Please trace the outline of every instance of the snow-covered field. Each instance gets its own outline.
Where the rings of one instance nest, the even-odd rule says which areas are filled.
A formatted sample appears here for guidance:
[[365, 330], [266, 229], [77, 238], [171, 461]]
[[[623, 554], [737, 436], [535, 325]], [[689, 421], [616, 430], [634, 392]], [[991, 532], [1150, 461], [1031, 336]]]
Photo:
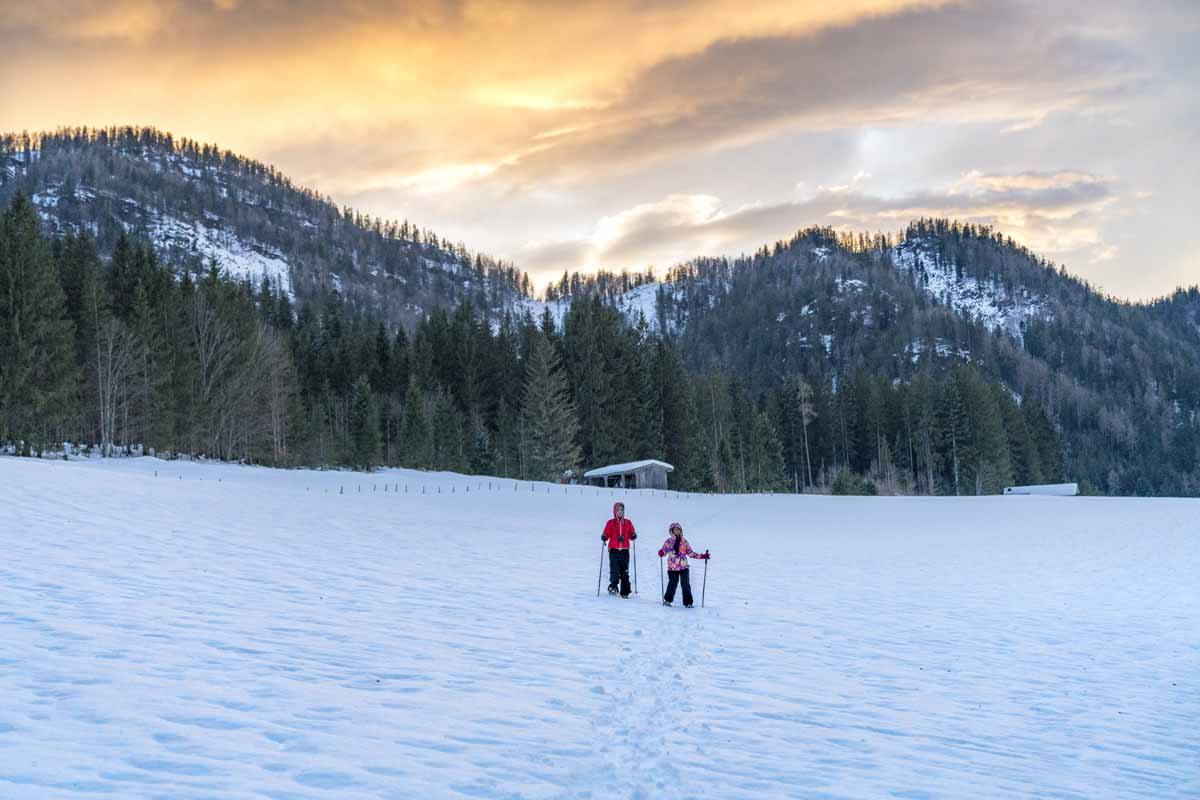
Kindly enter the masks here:
[[[3, 546], [0, 550], [0, 798], [509, 798], [1079, 797], [1160, 798], [1200, 796], [1200, 502], [1022, 497], [970, 499], [624, 496], [641, 537], [638, 596], [629, 600], [595, 595], [601, 527], [614, 498], [607, 492], [520, 484], [398, 471], [368, 476], [136, 460], [70, 463], [0, 458]], [[697, 549], [712, 549], [706, 609], [659, 606], [656, 550], [671, 520], [680, 520]]]

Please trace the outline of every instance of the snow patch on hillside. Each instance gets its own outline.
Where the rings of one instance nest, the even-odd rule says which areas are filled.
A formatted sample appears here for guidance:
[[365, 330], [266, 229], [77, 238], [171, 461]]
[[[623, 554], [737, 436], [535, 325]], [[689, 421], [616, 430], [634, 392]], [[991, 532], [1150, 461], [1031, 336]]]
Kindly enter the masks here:
[[957, 346], [948, 340], [939, 337], [931, 341], [927, 341], [919, 338], [915, 339], [909, 344], [907, 351], [913, 364], [917, 364], [924, 353], [931, 353], [941, 358], [957, 358], [964, 361], [971, 361], [970, 351]]
[[914, 273], [927, 295], [960, 313], [976, 319], [991, 331], [1010, 334], [1019, 341], [1023, 341], [1022, 325], [1027, 319], [1045, 314], [1044, 305], [1040, 298], [1025, 290], [1013, 296], [1002, 286], [990, 281], [982, 281], [965, 274], [959, 277], [952, 263], [939, 263], [930, 246], [924, 240], [914, 239], [898, 244], [893, 250], [893, 262], [898, 269]]
[[[565, 316], [570, 306], [570, 300], [545, 301], [532, 299], [528, 297], [516, 297], [511, 306], [511, 313], [515, 319], [520, 320], [528, 312], [536, 322], [540, 322], [544, 313], [548, 309], [554, 322], [556, 329], [561, 330]], [[493, 329], [498, 330], [499, 322], [494, 320]]]
[[640, 316], [644, 316], [645, 320], [652, 328], [657, 329], [658, 321], [657, 295], [660, 288], [667, 287], [667, 284], [656, 282], [642, 285], [618, 296], [614, 301], [617, 307], [631, 323], [636, 323]]
[[244, 240], [226, 230], [199, 222], [189, 223], [167, 215], [161, 215], [154, 218], [146, 228], [149, 236], [156, 246], [171, 251], [200, 257], [204, 266], [214, 261], [227, 276], [249, 279], [256, 287], [265, 276], [272, 285], [294, 299], [290, 267], [278, 250], [253, 241]]
[[[679, 299], [674, 285], [666, 282], [654, 282], [641, 285], [629, 291], [614, 296], [607, 301], [618, 310], [630, 325], [636, 325], [640, 317], [644, 316], [647, 323], [653, 331], [658, 331], [659, 321], [657, 299], [660, 288], [664, 289], [672, 298]], [[570, 309], [571, 298], [550, 301], [536, 300], [529, 298], [519, 298], [514, 301], [512, 308], [514, 315], [519, 318], [528, 310], [535, 320], [540, 320], [545, 310], [549, 310], [557, 328], [561, 330], [566, 315]], [[669, 317], [666, 321], [668, 331], [676, 333], [682, 325], [673, 317]]]

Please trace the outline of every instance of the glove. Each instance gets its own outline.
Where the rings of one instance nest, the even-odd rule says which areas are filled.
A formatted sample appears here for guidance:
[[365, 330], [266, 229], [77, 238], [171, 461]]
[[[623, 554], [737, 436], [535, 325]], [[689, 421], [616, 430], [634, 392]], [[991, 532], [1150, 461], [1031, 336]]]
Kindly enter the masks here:
[[665, 551], [661, 548], [658, 552], [658, 556], [661, 558], [665, 555]]
[[600, 538], [602, 542], [607, 542], [608, 539], [607, 534], [602, 534]]
[[636, 532], [634, 532], [630, 534], [630, 539], [632, 540], [636, 540], [637, 536]]
[[707, 552], [704, 553], [699, 555], [698, 558], [702, 559], [703, 560], [709, 560], [711, 555]]

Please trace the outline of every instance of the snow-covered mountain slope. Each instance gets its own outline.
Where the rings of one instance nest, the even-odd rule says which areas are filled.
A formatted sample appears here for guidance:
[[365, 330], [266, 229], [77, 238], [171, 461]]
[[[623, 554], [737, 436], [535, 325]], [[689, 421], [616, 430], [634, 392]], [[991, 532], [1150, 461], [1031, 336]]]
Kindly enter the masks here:
[[994, 281], [980, 280], [968, 274], [961, 274], [954, 264], [937, 259], [932, 243], [918, 238], [904, 241], [892, 249], [892, 259], [897, 268], [914, 273], [921, 286], [928, 296], [970, 318], [975, 319], [992, 331], [1006, 333], [1020, 340], [1022, 336], [1021, 325], [1028, 319], [1044, 312], [1044, 304], [1040, 298], [1025, 289], [1019, 289], [1014, 295]]
[[[930, 499], [620, 494], [639, 530], [638, 595], [629, 600], [596, 595], [600, 528], [615, 497], [608, 491], [406, 472], [363, 475], [135, 460], [73, 463], [1, 458], [7, 535], [0, 575], [0, 794], [12, 800], [108, 796], [126, 798], [562, 798], [1187, 797], [1200, 793], [1193, 728], [1200, 711], [1195, 665], [1200, 638], [1196, 501], [1013, 497]], [[705, 609], [659, 606], [655, 550], [675, 519], [697, 549], [711, 549]], [[694, 561], [693, 586], [700, 592], [704, 567]]]
[[20, 191], [34, 199], [49, 233], [86, 232], [94, 236], [103, 255], [111, 252], [121, 231], [150, 240], [175, 269], [205, 270], [214, 263], [229, 275], [244, 277], [256, 285], [265, 277], [298, 300], [319, 299], [332, 290], [393, 323], [410, 323], [436, 307], [452, 307], [469, 300], [479, 309], [498, 313], [515, 297], [525, 296], [528, 279], [516, 269], [405, 222], [378, 220], [338, 207], [323, 196], [297, 186], [268, 165], [151, 129], [118, 128], [103, 130], [72, 129], [30, 136], [0, 133], [0, 205]]
[[96, 191], [85, 185], [71, 189], [58, 185], [45, 188], [31, 197], [43, 221], [56, 230], [67, 228], [76, 233], [86, 232], [94, 236], [98, 233], [96, 223], [79, 224], [59, 219], [58, 208], [65, 203], [93, 202], [99, 196], [123, 209], [119, 222], [126, 231], [134, 235], [145, 234], [162, 257], [191, 259], [204, 268], [214, 264], [225, 275], [250, 281], [256, 288], [265, 278], [276, 291], [284, 292], [294, 299], [290, 266], [283, 253], [278, 249], [239, 235], [232, 227], [223, 225], [219, 217], [210, 212], [201, 220], [186, 220], [145, 207], [133, 200], [113, 196], [111, 192]]
[[[679, 300], [680, 292], [673, 284], [666, 282], [648, 282], [624, 292], [620, 292], [606, 298], [606, 302], [618, 310], [629, 325], [636, 326], [643, 317], [652, 330], [659, 330], [658, 296], [660, 291], [666, 292], [672, 300]], [[512, 310], [516, 316], [521, 316], [527, 311], [538, 320], [547, 308], [559, 329], [570, 308], [572, 298], [566, 297], [554, 300], [536, 300], [528, 298], [518, 298], [513, 302]], [[667, 317], [663, 320], [669, 332], [677, 332], [683, 325], [678, 315], [671, 313], [675, 307], [669, 303]]]
[[278, 291], [285, 292], [294, 299], [289, 264], [279, 250], [252, 240], [247, 241], [228, 229], [220, 227], [219, 220], [210, 220], [208, 225], [200, 221], [189, 223], [171, 216], [158, 215], [150, 226], [150, 237], [157, 247], [167, 252], [177, 251], [196, 254], [204, 264], [214, 263], [227, 275], [247, 279], [257, 287], [265, 278]]

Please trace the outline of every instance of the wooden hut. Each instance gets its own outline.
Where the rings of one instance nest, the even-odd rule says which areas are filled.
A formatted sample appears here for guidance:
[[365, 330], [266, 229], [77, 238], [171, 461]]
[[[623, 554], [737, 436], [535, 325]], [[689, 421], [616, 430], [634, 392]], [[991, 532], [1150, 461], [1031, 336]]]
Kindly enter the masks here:
[[674, 471], [673, 465], [657, 460], [649, 459], [639, 461], [602, 467], [586, 471], [583, 476], [587, 484], [595, 486], [645, 489], [668, 489], [668, 474]]

